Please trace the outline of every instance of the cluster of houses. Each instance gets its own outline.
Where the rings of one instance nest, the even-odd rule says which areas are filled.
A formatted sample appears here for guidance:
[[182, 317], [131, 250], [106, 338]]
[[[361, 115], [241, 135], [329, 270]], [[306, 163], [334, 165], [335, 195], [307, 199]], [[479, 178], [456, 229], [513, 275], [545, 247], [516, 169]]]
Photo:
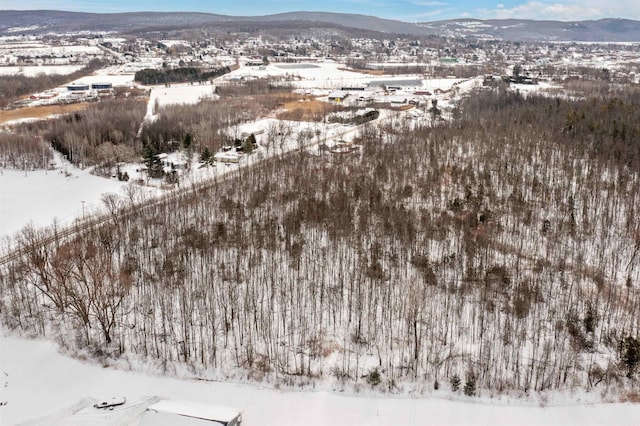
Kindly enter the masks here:
[[105, 55], [98, 47], [89, 45], [83, 41], [79, 41], [74, 37], [67, 37], [63, 36], [55, 37], [49, 35], [45, 36], [18, 36], [0, 37], [0, 64], [7, 66], [37, 66], [60, 65], [72, 65], [85, 64], [96, 58], [101, 58]]
[[263, 68], [267, 62], [310, 62], [329, 59], [345, 63], [356, 62], [369, 69], [420, 67], [433, 75], [436, 69], [449, 69], [445, 75], [460, 75], [461, 70], [472, 67], [481, 74], [503, 75], [517, 63], [530, 74], [523, 73], [521, 83], [528, 84], [537, 78], [558, 78], [575, 77], [576, 68], [581, 67], [609, 70], [612, 78], [625, 79], [632, 82], [640, 81], [640, 52], [635, 44], [620, 45], [561, 43], [515, 43], [492, 40], [488, 41], [455, 38], [422, 40], [418, 38], [389, 35], [384, 38], [351, 37], [340, 33], [302, 32], [296, 35], [251, 34], [245, 33], [211, 35], [209, 39], [187, 40], [156, 40], [149, 38], [126, 38], [105, 34], [93, 35], [21, 36], [0, 39], [0, 65], [83, 64], [96, 57], [125, 66], [123, 72], [132, 73], [147, 68], [191, 66], [215, 68], [236, 63]]
[[347, 106], [366, 107], [375, 104], [386, 104], [392, 107], [420, 106], [427, 104], [430, 98], [435, 94], [442, 94], [448, 91], [438, 88], [431, 91], [424, 88], [423, 80], [411, 78], [406, 78], [402, 79], [374, 79], [368, 85], [361, 87], [343, 87], [328, 94], [327, 99], [330, 102]]

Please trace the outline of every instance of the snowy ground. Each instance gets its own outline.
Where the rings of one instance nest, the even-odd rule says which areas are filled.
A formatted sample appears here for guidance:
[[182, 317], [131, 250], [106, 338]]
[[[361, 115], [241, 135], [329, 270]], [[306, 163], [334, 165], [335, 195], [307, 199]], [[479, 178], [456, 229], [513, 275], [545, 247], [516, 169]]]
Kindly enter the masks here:
[[32, 171], [0, 170], [0, 228], [0, 237], [10, 236], [30, 223], [39, 226], [47, 226], [52, 224], [54, 220], [63, 225], [68, 225], [76, 219], [81, 218], [84, 210], [85, 217], [102, 205], [101, 200], [102, 194], [110, 192], [122, 193], [122, 189], [125, 184], [113, 179], [104, 179], [91, 174], [89, 170], [82, 170], [74, 167], [69, 164], [63, 164], [62, 160], [58, 159], [56, 169], [47, 171], [41, 170]]
[[[252, 78], [283, 77], [288, 80], [296, 87], [301, 89], [330, 91], [344, 87], [363, 87], [372, 82], [381, 80], [388, 81], [414, 79], [423, 79], [423, 75], [411, 74], [391, 76], [385, 75], [379, 76], [347, 70], [344, 65], [336, 62], [329, 61], [327, 62], [286, 64], [276, 63], [261, 67], [251, 66], [244, 66], [233, 72], [226, 75], [223, 79], [228, 80]], [[440, 89], [449, 90], [457, 82], [462, 79], [425, 79], [422, 88], [430, 90]]]
[[377, 396], [362, 394], [346, 394], [335, 391], [293, 391], [241, 384], [198, 381], [153, 376], [116, 370], [82, 362], [60, 355], [53, 343], [0, 336], [0, 401], [7, 404], [0, 407], [0, 425], [11, 425], [32, 419], [50, 415], [75, 404], [85, 397], [106, 398], [122, 395], [133, 401], [151, 395], [174, 399], [237, 407], [243, 411], [244, 425], [389, 425], [393, 424], [410, 425], [544, 425], [637, 425], [640, 414], [640, 406], [632, 404], [579, 404], [542, 407], [536, 404], [527, 405], [515, 400], [508, 402], [490, 402], [475, 398], [471, 400], [441, 390], [441, 397], [421, 398], [417, 397]]
[[215, 85], [205, 84], [186, 84], [172, 84], [169, 88], [163, 85], [155, 86], [151, 86], [150, 91], [150, 96], [147, 108], [145, 119], [150, 121], [154, 120], [157, 115], [156, 106], [160, 108], [173, 104], [195, 104], [205, 99], [215, 99], [219, 96], [214, 93], [215, 89]]
[[[102, 399], [126, 395], [127, 400], [136, 401], [150, 395], [241, 408], [245, 425], [386, 425], [391, 424], [420, 425], [428, 423], [447, 425], [634, 425], [640, 415], [640, 406], [631, 404], [593, 404], [599, 397], [598, 393], [541, 397], [536, 402], [513, 399], [493, 400], [478, 398], [471, 399], [443, 390], [423, 396], [403, 395], [375, 395], [365, 388], [359, 393], [336, 391], [325, 380], [318, 383], [318, 390], [308, 388], [299, 391], [279, 390], [272, 384], [249, 384], [210, 382], [154, 376], [117, 370], [86, 362], [81, 362], [58, 354], [54, 343], [0, 336], [0, 404], [0, 424], [12, 425], [36, 418], [52, 419], [84, 398]], [[80, 196], [100, 206], [99, 191], [118, 191], [124, 185], [114, 180], [102, 179], [72, 168], [73, 177], [66, 177], [59, 171], [45, 174], [4, 171], [2, 183], [2, 217], [12, 219], [17, 224], [26, 219], [24, 212], [36, 215], [46, 224], [55, 210], [68, 208], [72, 219], [81, 215]], [[259, 131], [277, 123], [273, 118], [239, 127], [240, 132]], [[196, 172], [211, 175], [234, 170], [237, 166], [216, 165]], [[13, 202], [6, 195], [4, 185], [11, 181]], [[245, 158], [242, 163], [258, 161], [260, 153]], [[339, 133], [354, 131], [337, 125], [333, 132]], [[299, 123], [285, 122], [293, 127], [294, 133], [301, 130]], [[133, 370], [146, 371], [145, 365], [130, 365]], [[63, 187], [56, 194], [48, 184]], [[24, 178], [24, 187], [18, 184]], [[47, 206], [41, 209], [33, 206]]]
[[0, 66], [0, 75], [21, 75], [29, 77], [34, 77], [41, 74], [48, 75], [68, 75], [82, 68], [82, 65], [48, 65], [46, 66]]

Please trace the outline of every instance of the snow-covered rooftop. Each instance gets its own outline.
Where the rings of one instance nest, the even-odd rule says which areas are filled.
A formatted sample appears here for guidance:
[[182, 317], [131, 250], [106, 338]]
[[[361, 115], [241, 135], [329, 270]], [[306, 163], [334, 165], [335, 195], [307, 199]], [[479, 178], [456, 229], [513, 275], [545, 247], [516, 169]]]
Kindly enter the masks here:
[[162, 400], [150, 406], [146, 410], [163, 413], [167, 413], [201, 419], [227, 423], [241, 415], [239, 411], [233, 408], [221, 406], [210, 405], [184, 400]]

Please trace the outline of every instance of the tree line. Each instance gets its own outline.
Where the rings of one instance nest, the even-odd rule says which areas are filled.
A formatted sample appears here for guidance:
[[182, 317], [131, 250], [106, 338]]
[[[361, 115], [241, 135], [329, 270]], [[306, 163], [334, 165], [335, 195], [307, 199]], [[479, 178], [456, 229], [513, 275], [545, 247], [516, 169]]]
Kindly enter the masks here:
[[28, 133], [24, 134], [17, 132], [0, 132], [0, 169], [18, 169], [27, 170], [44, 169], [48, 167], [53, 157], [52, 152], [47, 144], [42, 139]]
[[145, 69], [136, 72], [134, 80], [146, 85], [152, 85], [176, 83], [195, 82], [206, 82], [214, 78], [221, 76], [230, 72], [231, 70], [229, 66], [225, 66], [214, 70], [209, 70], [193, 67], [185, 67], [161, 69]]

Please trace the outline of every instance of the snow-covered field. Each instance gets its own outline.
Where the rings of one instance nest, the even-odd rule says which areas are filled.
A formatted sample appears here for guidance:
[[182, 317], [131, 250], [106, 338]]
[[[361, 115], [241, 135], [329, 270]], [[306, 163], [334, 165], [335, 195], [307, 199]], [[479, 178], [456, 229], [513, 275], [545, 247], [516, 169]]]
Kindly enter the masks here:
[[20, 171], [12, 170], [0, 170], [0, 237], [10, 236], [30, 223], [37, 226], [50, 226], [54, 220], [63, 225], [68, 225], [75, 219], [81, 218], [84, 210], [85, 215], [89, 215], [92, 211], [101, 206], [101, 195], [110, 192], [122, 193], [122, 189], [125, 184], [113, 179], [104, 179], [91, 174], [88, 170], [82, 170], [69, 165], [64, 165], [60, 160], [55, 170]]
[[8, 37], [0, 39], [0, 57], [3, 63], [10, 65], [21, 65], [21, 58], [28, 58], [29, 62], [36, 63], [40, 65], [64, 65], [77, 62], [79, 58], [82, 63], [93, 57], [103, 56], [103, 52], [97, 46], [85, 45], [51, 45], [34, 39], [18, 37], [14, 38]]
[[640, 406], [636, 404], [599, 404], [579, 403], [543, 406], [539, 404], [526, 404], [516, 400], [493, 402], [475, 398], [471, 400], [442, 391], [435, 397], [385, 396], [368, 394], [367, 390], [357, 394], [346, 394], [338, 391], [280, 390], [267, 386], [199, 381], [155, 376], [116, 370], [72, 359], [58, 353], [55, 344], [45, 341], [38, 341], [2, 336], [0, 340], [0, 401], [7, 404], [0, 406], [0, 424], [12, 425], [36, 418], [51, 416], [87, 397], [104, 398], [123, 396], [134, 401], [148, 395], [236, 407], [243, 411], [243, 425], [389, 425], [393, 424], [410, 425], [537, 425], [637, 425], [640, 414]]
[[153, 120], [156, 115], [157, 111], [155, 111], [156, 106], [160, 108], [168, 105], [177, 104], [195, 104], [205, 99], [214, 99], [218, 97], [214, 92], [216, 87], [209, 84], [196, 84], [192, 85], [188, 84], [174, 84], [169, 87], [161, 86], [153, 86], [150, 90], [150, 98], [148, 103], [147, 112], [145, 119], [149, 120]]
[[22, 75], [28, 77], [34, 77], [42, 74], [47, 75], [68, 75], [82, 68], [82, 65], [46, 65], [41, 66], [0, 66], [0, 75]]
[[0, 54], [11, 54], [30, 57], [44, 56], [59, 57], [74, 55], [101, 55], [102, 51], [96, 46], [68, 45], [56, 46], [39, 43], [27, 42], [29, 43], [14, 43], [0, 44]]
[[[244, 66], [224, 77], [225, 80], [249, 78], [283, 77], [288, 80], [292, 80], [292, 84], [296, 87], [306, 89], [317, 89], [332, 90], [344, 87], [362, 87], [374, 81], [381, 80], [388, 81], [414, 79], [423, 79], [422, 75], [411, 74], [396, 76], [378, 76], [347, 70], [344, 65], [336, 62], [328, 61], [329, 62], [284, 64], [277, 63], [261, 67]], [[437, 88], [448, 91], [460, 79], [432, 79], [424, 80], [423, 87], [433, 90]]]

